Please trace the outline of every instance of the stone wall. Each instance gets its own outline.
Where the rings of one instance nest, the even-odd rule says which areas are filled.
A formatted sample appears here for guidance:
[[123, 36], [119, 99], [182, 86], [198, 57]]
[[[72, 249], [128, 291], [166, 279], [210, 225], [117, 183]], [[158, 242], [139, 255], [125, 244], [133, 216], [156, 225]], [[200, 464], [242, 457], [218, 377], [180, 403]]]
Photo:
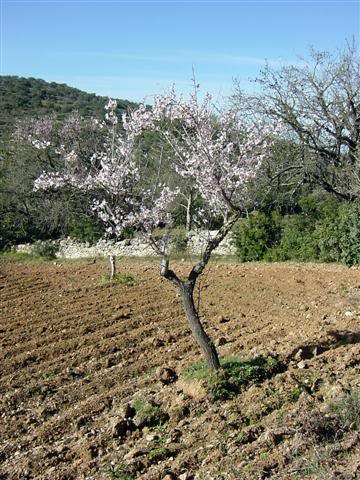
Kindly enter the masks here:
[[[57, 247], [56, 256], [59, 258], [76, 258], [106, 256], [110, 255], [123, 256], [134, 256], [138, 257], [155, 256], [156, 253], [151, 246], [140, 237], [135, 238], [118, 242], [107, 240], [100, 240], [97, 244], [93, 245], [86, 243], [80, 243], [70, 238], [50, 242]], [[215, 235], [217, 231], [202, 232], [189, 232], [187, 242], [187, 253], [196, 255], [202, 252], [208, 238]], [[233, 255], [235, 252], [232, 242], [231, 234], [229, 234], [214, 252], [216, 255]], [[34, 253], [41, 241], [36, 244], [25, 244], [17, 245], [14, 249], [19, 252], [30, 253]]]

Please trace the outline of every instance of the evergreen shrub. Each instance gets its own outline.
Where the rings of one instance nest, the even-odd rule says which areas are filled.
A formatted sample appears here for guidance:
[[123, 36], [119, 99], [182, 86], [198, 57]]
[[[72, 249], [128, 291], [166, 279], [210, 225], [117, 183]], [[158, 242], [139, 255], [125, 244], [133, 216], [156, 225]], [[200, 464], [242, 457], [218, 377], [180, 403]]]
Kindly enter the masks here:
[[273, 261], [284, 261], [288, 260], [303, 261], [340, 262], [350, 266], [360, 264], [360, 200], [341, 203], [332, 197], [318, 195], [313, 193], [302, 198], [298, 203], [297, 212], [283, 215], [276, 211], [268, 213], [260, 212], [254, 212], [246, 218], [239, 221], [234, 231], [234, 241], [239, 260], [244, 262], [264, 260]]

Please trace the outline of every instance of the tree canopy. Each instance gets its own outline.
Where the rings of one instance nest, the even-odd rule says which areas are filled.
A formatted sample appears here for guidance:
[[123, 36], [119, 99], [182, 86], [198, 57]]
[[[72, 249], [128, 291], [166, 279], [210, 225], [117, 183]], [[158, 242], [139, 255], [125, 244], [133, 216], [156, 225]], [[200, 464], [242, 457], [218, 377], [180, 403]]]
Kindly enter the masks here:
[[281, 122], [283, 126], [283, 139], [294, 146], [292, 162], [278, 165], [278, 174], [281, 173], [283, 178], [291, 178], [301, 182], [318, 186], [342, 199], [350, 200], [360, 196], [360, 60], [357, 47], [349, 44], [345, 49], [334, 54], [327, 52], [310, 51], [310, 55], [297, 63], [279, 68], [267, 66], [257, 80], [260, 87], [260, 92], [247, 98], [237, 87], [233, 100], [242, 111], [253, 111], [272, 122]]

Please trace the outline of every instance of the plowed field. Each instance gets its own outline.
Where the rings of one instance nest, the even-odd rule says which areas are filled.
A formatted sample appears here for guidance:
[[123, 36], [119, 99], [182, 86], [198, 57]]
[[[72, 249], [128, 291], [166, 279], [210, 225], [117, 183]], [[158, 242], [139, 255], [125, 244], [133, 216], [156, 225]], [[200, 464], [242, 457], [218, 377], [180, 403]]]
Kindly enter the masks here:
[[[258, 436], [277, 425], [285, 415], [300, 415], [304, 404], [320, 404], [337, 395], [360, 387], [359, 360], [360, 270], [338, 266], [275, 264], [211, 264], [201, 282], [201, 311], [208, 332], [217, 342], [220, 338], [219, 354], [252, 356], [269, 353], [278, 355], [287, 363], [287, 371], [261, 386], [255, 386], [233, 400], [211, 404], [200, 391], [189, 391], [181, 384], [181, 372], [200, 357], [188, 329], [177, 295], [171, 284], [160, 279], [156, 262], [130, 261], [119, 262], [119, 270], [135, 277], [132, 284], [105, 284], [99, 279], [108, 266], [102, 262], [2, 262], [0, 280], [1, 311], [0, 334], [0, 479], [31, 479], [182, 478], [226, 479], [245, 478], [322, 478], [287, 468], [296, 461], [287, 452], [282, 440], [264, 450]], [[136, 397], [155, 400], [170, 414], [170, 422], [154, 431], [148, 428], [128, 433], [124, 439], [115, 438], [113, 427], [123, 405]], [[339, 478], [357, 478], [360, 466], [359, 441], [355, 439], [345, 458], [341, 456], [337, 465]], [[242, 427], [240, 420], [244, 416], [255, 419], [260, 430], [251, 442], [235, 442]], [[157, 368], [164, 365], [175, 369], [180, 381], [165, 386], [159, 381]], [[293, 392], [296, 387], [304, 392], [290, 404], [280, 402], [278, 407], [263, 409], [283, 392]], [[176, 454], [163, 458], [149, 455], [154, 443], [159, 446], [176, 444]], [[190, 412], [179, 418], [172, 415], [176, 408], [185, 404]], [[191, 265], [179, 262], [175, 267], [184, 274]]]

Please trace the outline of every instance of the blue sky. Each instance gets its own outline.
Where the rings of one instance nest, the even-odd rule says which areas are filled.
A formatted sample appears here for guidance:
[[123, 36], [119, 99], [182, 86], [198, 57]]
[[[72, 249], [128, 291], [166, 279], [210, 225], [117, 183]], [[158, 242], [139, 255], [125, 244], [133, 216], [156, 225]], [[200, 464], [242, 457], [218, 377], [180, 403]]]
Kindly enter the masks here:
[[133, 100], [150, 99], [151, 95], [162, 92], [175, 83], [177, 90], [187, 92], [191, 87], [192, 67], [203, 90], [209, 91], [217, 98], [231, 93], [233, 77], [240, 79], [244, 89], [253, 88], [248, 78], [255, 78], [266, 58], [273, 65], [297, 61], [297, 55], [305, 55], [311, 45], [320, 50], [334, 50], [345, 45], [346, 38], [359, 40], [360, 11], [359, 0], [310, 0], [214, 1], [209, 0], [149, 1], [27, 0], [1, 0], [1, 74], [6, 75], [30, 76], [63, 83], [94, 93]]

